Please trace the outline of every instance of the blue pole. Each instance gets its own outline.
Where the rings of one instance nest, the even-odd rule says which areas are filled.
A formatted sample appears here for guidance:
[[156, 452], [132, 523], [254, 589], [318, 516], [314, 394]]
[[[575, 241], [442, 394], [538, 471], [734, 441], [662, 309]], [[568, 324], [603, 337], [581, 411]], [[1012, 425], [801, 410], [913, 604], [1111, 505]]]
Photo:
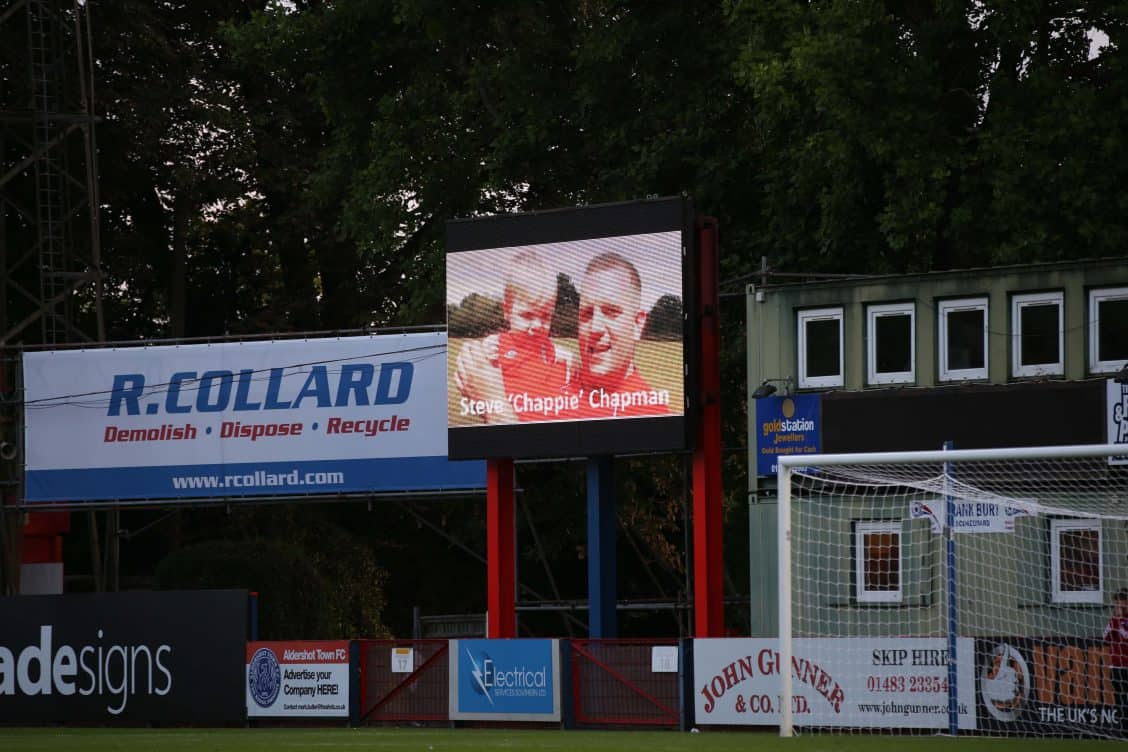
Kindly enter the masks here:
[[587, 464], [587, 511], [589, 618], [589, 637], [593, 639], [617, 637], [616, 546], [616, 508], [614, 490], [613, 464], [611, 456], [590, 457]]
[[[957, 610], [957, 580], [955, 539], [952, 526], [955, 516], [955, 498], [949, 491], [945, 496], [946, 506], [946, 523], [944, 529], [946, 548], [948, 627], [948, 674], [949, 696], [948, 729], [950, 735], [958, 735], [959, 708], [958, 681], [957, 642], [958, 615]], [[944, 475], [947, 486], [953, 478], [951, 462], [944, 462]], [[944, 449], [951, 451], [954, 447], [953, 442], [947, 440], [944, 444]]]

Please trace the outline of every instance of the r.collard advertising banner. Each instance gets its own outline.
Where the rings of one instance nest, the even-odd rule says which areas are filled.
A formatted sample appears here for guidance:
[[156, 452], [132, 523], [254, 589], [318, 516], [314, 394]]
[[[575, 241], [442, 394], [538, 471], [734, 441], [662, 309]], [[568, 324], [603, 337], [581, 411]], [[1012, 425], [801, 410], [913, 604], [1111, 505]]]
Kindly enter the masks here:
[[1019, 735], [1116, 736], [1124, 733], [1123, 709], [1118, 706], [1106, 647], [1098, 640], [1059, 638], [1045, 640], [1021, 637], [999, 637], [977, 639], [976, 687], [979, 727], [986, 730]]
[[247, 596], [245, 591], [174, 591], [0, 598], [0, 723], [56, 722], [131, 723], [148, 722], [195, 723], [240, 722], [244, 717], [242, 658], [246, 635]]
[[561, 716], [558, 640], [544, 639], [517, 639], [497, 640], [481, 639], [477, 640], [451, 640], [449, 653], [450, 719], [462, 720], [559, 721]]
[[446, 336], [440, 332], [381, 336], [35, 352], [24, 354], [26, 503], [113, 499], [159, 499], [478, 488], [485, 486], [484, 463], [447, 461], [445, 404]]
[[246, 706], [248, 717], [349, 717], [349, 643], [345, 641], [288, 641], [284, 642], [250, 642], [246, 648]]
[[[870, 728], [947, 728], [949, 707], [947, 642], [936, 638], [806, 638], [794, 640], [791, 670], [793, 691], [792, 708], [795, 725]], [[700, 725], [778, 725], [780, 710], [780, 660], [777, 640], [773, 638], [749, 638], [741, 639], [699, 639], [694, 642], [695, 721]], [[975, 729], [973, 640], [961, 637], [957, 642], [959, 729]]]

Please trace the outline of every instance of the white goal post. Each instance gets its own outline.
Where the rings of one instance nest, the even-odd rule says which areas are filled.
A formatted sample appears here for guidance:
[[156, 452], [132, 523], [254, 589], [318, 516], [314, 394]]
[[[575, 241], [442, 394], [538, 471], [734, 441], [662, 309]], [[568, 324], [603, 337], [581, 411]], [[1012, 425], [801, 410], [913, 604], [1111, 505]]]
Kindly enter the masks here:
[[781, 737], [802, 731], [891, 729], [899, 733], [1124, 737], [1128, 732], [1128, 466], [1128, 445], [1074, 446], [779, 456], [778, 465], [779, 720]]

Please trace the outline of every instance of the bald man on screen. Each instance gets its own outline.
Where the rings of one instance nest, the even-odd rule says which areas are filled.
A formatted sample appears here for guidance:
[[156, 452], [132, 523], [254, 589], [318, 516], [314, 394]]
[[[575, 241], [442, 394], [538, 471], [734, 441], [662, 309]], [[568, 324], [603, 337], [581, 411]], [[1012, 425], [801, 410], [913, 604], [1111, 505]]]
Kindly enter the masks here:
[[608, 251], [593, 258], [586, 266], [579, 293], [578, 334], [580, 365], [575, 390], [579, 404], [566, 416], [573, 419], [639, 417], [669, 414], [669, 390], [655, 390], [640, 374], [635, 361], [637, 346], [646, 325], [647, 315], [641, 304], [641, 278], [635, 266], [623, 256]]

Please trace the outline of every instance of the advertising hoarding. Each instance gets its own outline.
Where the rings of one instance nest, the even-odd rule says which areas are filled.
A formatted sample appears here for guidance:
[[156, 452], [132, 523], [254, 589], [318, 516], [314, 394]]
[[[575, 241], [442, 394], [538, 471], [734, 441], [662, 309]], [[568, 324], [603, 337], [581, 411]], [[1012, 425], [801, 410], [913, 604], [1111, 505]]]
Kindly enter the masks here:
[[447, 227], [448, 393], [447, 407], [450, 457], [540, 457], [683, 449], [688, 446], [686, 417], [694, 394], [694, 342], [688, 322], [693, 319], [695, 259], [690, 206], [682, 199], [659, 200], [449, 222]]
[[451, 640], [449, 652], [450, 718], [456, 720], [558, 721], [561, 717], [559, 654], [558, 641], [553, 639], [473, 639], [469, 640]]
[[245, 591], [170, 591], [0, 598], [0, 723], [59, 722], [133, 723], [144, 722], [202, 723], [241, 722], [245, 716], [243, 658], [246, 636], [247, 595]]
[[[1118, 384], [1113, 378], [1106, 381], [1107, 400], [1106, 404], [1107, 442], [1111, 444], [1123, 444], [1128, 445], [1128, 384]], [[1109, 465], [1128, 465], [1128, 454], [1122, 456], [1109, 458]]]
[[1107, 647], [1099, 640], [1061, 637], [1048, 639], [1020, 637], [996, 637], [976, 639], [976, 695], [979, 727], [993, 733], [1046, 736], [1119, 736], [1125, 733], [1124, 709], [1118, 706]]
[[110, 499], [163, 499], [477, 488], [485, 487], [484, 464], [447, 461], [444, 404], [445, 333], [416, 333], [307, 340], [260, 341], [24, 353], [23, 365], [25, 390], [25, 501], [29, 503]]
[[757, 474], [761, 476], [775, 475], [777, 471], [777, 459], [780, 455], [813, 454], [821, 452], [821, 397], [816, 394], [765, 397], [755, 401], [758, 429], [755, 436], [757, 449]]
[[350, 669], [348, 640], [332, 641], [292, 641], [248, 642], [246, 648], [246, 705], [248, 717], [328, 717], [347, 718], [349, 714]]
[[[795, 725], [864, 728], [948, 729], [948, 654], [946, 640], [938, 638], [799, 638], [793, 640], [792, 678], [793, 684], [792, 708]], [[695, 721], [699, 725], [779, 725], [780, 691], [778, 640], [773, 638], [718, 639], [694, 640]], [[959, 729], [975, 729], [973, 639], [960, 637], [957, 643]]]

